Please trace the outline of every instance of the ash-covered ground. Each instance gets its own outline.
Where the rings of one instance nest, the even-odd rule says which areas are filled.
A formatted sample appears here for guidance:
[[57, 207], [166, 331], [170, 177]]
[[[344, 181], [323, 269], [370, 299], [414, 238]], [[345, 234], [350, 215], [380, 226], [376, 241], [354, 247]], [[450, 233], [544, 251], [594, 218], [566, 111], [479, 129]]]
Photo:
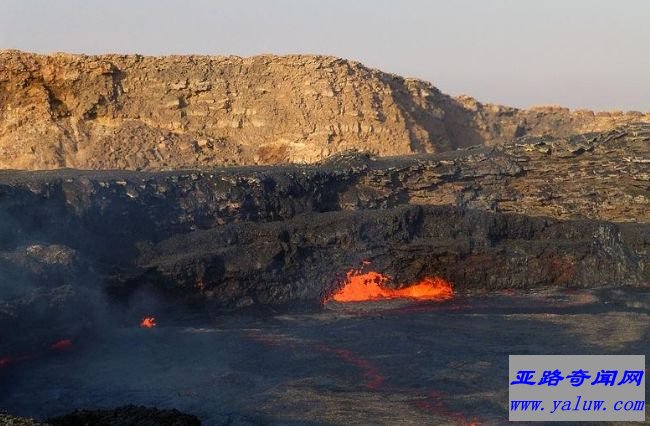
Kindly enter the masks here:
[[282, 310], [254, 308], [223, 316], [158, 316], [154, 328], [140, 328], [136, 316], [131, 327], [126, 324], [81, 336], [68, 351], [53, 352], [0, 367], [0, 408], [15, 414], [43, 419], [81, 408], [107, 408], [130, 404], [172, 408], [196, 415], [206, 424], [508, 424], [508, 354], [647, 354], [650, 347], [650, 288], [633, 288], [506, 290], [460, 296], [445, 302], [415, 302], [395, 301], [355, 303], [329, 303], [320, 309]]

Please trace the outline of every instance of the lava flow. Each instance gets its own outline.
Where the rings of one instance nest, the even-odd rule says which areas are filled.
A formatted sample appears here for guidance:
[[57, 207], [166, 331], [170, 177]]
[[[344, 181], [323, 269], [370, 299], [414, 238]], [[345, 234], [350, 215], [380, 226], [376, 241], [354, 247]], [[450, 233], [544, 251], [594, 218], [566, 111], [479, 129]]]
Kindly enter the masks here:
[[343, 287], [327, 299], [342, 302], [350, 302], [371, 301], [402, 298], [420, 300], [433, 300], [442, 301], [447, 300], [453, 297], [453, 290], [451, 284], [441, 278], [435, 277], [434, 278], [426, 277], [417, 282], [399, 289], [386, 288], [385, 284], [390, 281], [390, 277], [376, 272], [367, 272], [363, 273], [356, 270], [348, 271], [346, 281]]
[[49, 347], [53, 350], [60, 351], [67, 351], [71, 349], [72, 349], [73, 345], [72, 341], [69, 339], [63, 339], [56, 342]]
[[154, 317], [144, 317], [141, 322], [140, 325], [141, 328], [152, 328], [156, 326], [156, 321]]
[[47, 349], [43, 349], [39, 351], [22, 355], [12, 356], [0, 357], [0, 369], [16, 363], [33, 360], [42, 357], [46, 356], [49, 352], [62, 352], [71, 350], [73, 347], [73, 342], [69, 339], [62, 339], [50, 345]]

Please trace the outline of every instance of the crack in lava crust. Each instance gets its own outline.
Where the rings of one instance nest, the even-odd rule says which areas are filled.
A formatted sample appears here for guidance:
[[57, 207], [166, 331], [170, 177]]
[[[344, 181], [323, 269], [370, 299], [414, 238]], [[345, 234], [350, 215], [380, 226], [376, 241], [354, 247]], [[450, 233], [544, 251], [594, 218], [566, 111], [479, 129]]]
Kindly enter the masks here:
[[345, 348], [333, 347], [322, 343], [304, 342], [295, 339], [288, 336], [277, 334], [268, 334], [264, 335], [255, 330], [250, 330], [247, 334], [251, 339], [271, 347], [289, 348], [294, 349], [298, 347], [303, 347], [313, 351], [324, 353], [331, 353], [340, 359], [349, 364], [353, 365], [361, 370], [364, 378], [366, 379], [365, 387], [371, 390], [376, 390], [383, 384], [385, 379], [380, 373], [378, 367], [368, 360]]
[[[334, 347], [323, 343], [305, 342], [284, 334], [263, 334], [257, 330], [249, 330], [246, 335], [251, 339], [270, 347], [296, 350], [294, 349], [301, 348], [323, 353], [333, 354], [340, 360], [361, 370], [363, 376], [365, 380], [364, 387], [371, 391], [389, 390], [396, 393], [414, 394], [413, 389], [392, 386], [388, 385], [388, 389], [383, 389], [387, 379], [381, 374], [379, 367], [369, 360], [346, 348]], [[462, 413], [450, 409], [444, 401], [447, 396], [443, 391], [432, 390], [427, 396], [423, 397], [419, 395], [411, 401], [412, 405], [419, 410], [431, 413], [437, 416], [449, 419], [456, 424], [464, 426], [477, 426], [481, 423], [475, 418], [469, 419]]]
[[65, 352], [73, 349], [73, 342], [69, 339], [61, 339], [50, 345], [45, 349], [26, 354], [5, 356], [0, 357], [0, 369], [7, 367], [13, 364], [29, 361], [44, 357], [51, 353], [56, 353]]

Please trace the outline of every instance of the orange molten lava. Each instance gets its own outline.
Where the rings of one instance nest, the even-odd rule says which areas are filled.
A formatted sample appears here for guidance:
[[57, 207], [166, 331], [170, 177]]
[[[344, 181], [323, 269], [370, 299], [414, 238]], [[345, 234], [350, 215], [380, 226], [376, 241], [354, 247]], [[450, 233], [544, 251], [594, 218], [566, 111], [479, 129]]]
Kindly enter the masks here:
[[156, 326], [156, 321], [154, 317], [146, 317], [144, 318], [143, 318], [140, 324], [140, 327], [143, 328], [152, 328]]
[[453, 290], [451, 284], [440, 278], [436, 277], [432, 278], [426, 277], [418, 282], [399, 289], [391, 289], [383, 286], [391, 279], [387, 276], [376, 272], [363, 272], [353, 270], [347, 273], [347, 279], [343, 287], [331, 296], [330, 299], [340, 302], [353, 302], [405, 298], [421, 300], [447, 300], [453, 297]]

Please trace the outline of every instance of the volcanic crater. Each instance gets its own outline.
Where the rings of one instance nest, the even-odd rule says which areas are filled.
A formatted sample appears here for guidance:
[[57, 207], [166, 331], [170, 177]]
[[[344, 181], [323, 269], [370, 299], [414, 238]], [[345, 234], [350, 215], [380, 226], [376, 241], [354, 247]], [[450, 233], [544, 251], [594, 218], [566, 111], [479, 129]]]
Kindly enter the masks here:
[[[359, 118], [357, 130], [340, 124], [330, 154], [276, 148], [275, 155], [262, 156], [243, 142], [239, 166], [203, 154], [209, 144], [225, 152], [253, 136], [256, 114], [250, 111], [216, 144], [219, 125], [207, 128], [212, 134], [186, 150], [182, 144], [198, 136], [208, 117], [234, 117], [233, 104], [188, 115], [218, 87], [214, 69], [224, 69], [219, 78], [251, 96], [231, 73], [237, 64], [254, 76], [264, 75], [264, 59], [212, 59], [212, 70], [165, 88], [177, 103], [147, 118], [133, 114], [150, 100], [127, 90], [133, 77], [151, 68], [152, 58], [43, 57], [4, 51], [0, 59], [10, 65], [0, 73], [3, 108], [0, 147], [18, 137], [20, 127], [47, 121], [46, 142], [67, 135], [54, 156], [39, 155], [42, 146], [5, 158], [0, 166], [51, 170], [1, 170], [0, 179], [0, 409], [55, 424], [78, 421], [120, 421], [135, 424], [363, 424], [371, 417], [376, 424], [495, 424], [506, 415], [507, 394], [502, 385], [508, 353], [645, 353], [650, 339], [650, 125], [642, 114], [585, 117], [561, 110], [522, 111], [483, 106], [465, 98], [452, 100], [429, 86], [329, 58], [269, 58], [266, 67], [311, 69], [320, 88], [322, 68], [349, 69], [349, 79], [366, 79], [355, 105], [361, 109], [366, 90], [378, 90], [387, 109], [393, 95], [405, 130], [390, 121], [385, 135]], [[134, 136], [140, 133], [142, 152], [153, 139], [180, 151], [177, 164], [156, 155], [164, 146], [122, 164], [119, 153], [102, 151], [110, 139]], [[170, 68], [156, 78], [169, 86], [188, 58], [159, 59]], [[6, 109], [16, 98], [50, 112], [30, 122], [20, 108]], [[285, 119], [260, 137], [270, 140], [289, 133]], [[95, 71], [91, 78], [63, 73], [81, 62]], [[319, 97], [347, 99], [343, 84], [329, 91], [321, 86]], [[321, 147], [320, 120], [303, 142]], [[20, 91], [30, 86], [53, 92], [30, 100]], [[179, 115], [174, 134], [155, 123]], [[554, 134], [547, 114], [565, 119]], [[88, 142], [94, 158], [71, 146]], [[373, 145], [377, 140], [408, 142], [397, 146]], [[349, 149], [359, 138], [367, 152]], [[99, 84], [107, 94], [88, 97]], [[500, 130], [481, 121], [502, 120]], [[59, 169], [69, 164], [98, 170]], [[175, 91], [187, 92], [182, 105]], [[21, 80], [8, 91], [7, 81]]]

